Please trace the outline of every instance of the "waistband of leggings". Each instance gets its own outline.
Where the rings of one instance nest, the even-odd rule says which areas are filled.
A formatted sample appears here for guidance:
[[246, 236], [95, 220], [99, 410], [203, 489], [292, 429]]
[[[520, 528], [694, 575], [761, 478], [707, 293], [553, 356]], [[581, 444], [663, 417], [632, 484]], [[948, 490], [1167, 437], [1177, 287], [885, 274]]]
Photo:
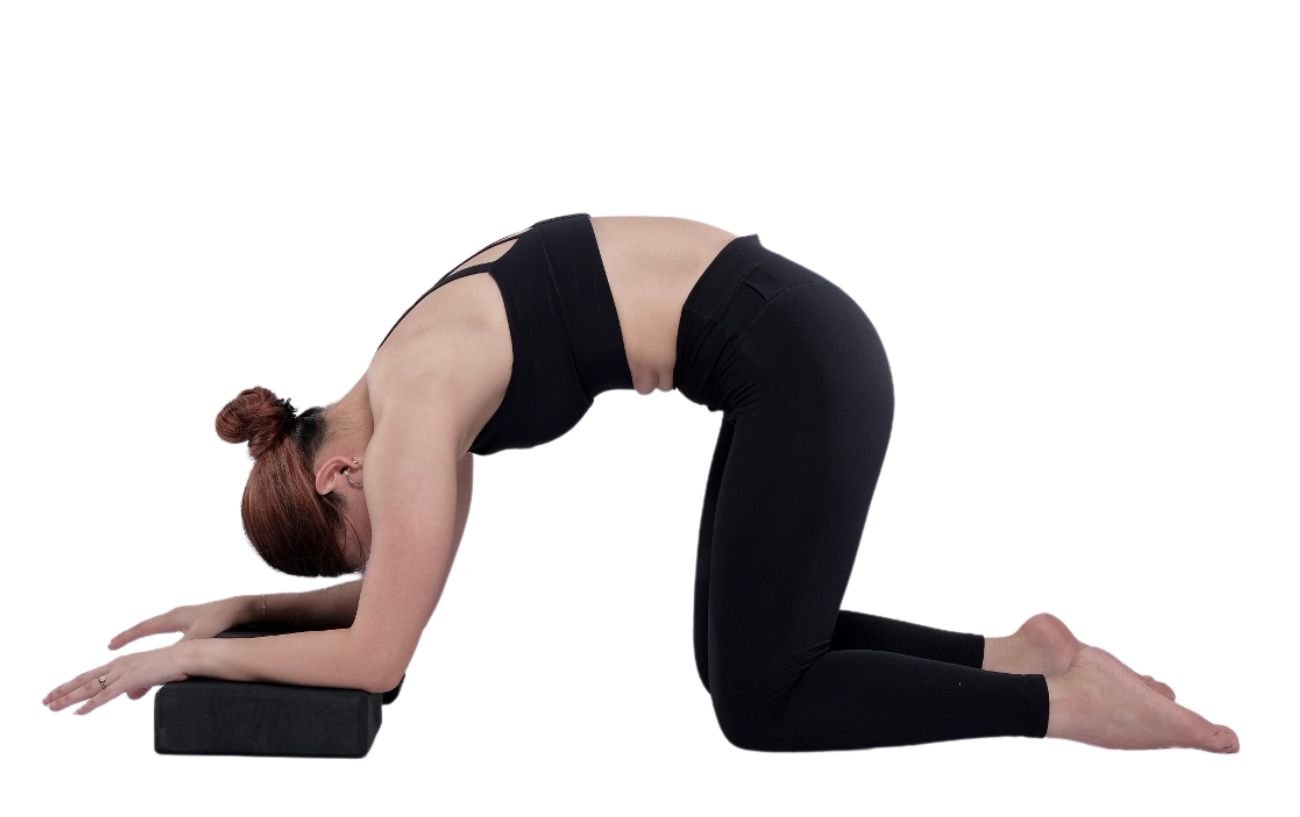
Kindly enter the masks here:
[[758, 291], [743, 284], [771, 254], [761, 243], [757, 233], [733, 238], [705, 269], [684, 302], [678, 331], [674, 375], [675, 389], [694, 402], [705, 405], [713, 412], [722, 408], [722, 397], [716, 393], [719, 362], [732, 341], [762, 308], [765, 302]]
[[692, 311], [707, 318], [716, 318], [727, 306], [745, 278], [766, 256], [768, 252], [762, 245], [757, 233], [734, 238], [714, 257], [688, 295], [682, 309]]
[[589, 214], [576, 213], [543, 220], [532, 225], [540, 233], [563, 322], [567, 331], [579, 377], [589, 398], [609, 389], [634, 387], [614, 301]]

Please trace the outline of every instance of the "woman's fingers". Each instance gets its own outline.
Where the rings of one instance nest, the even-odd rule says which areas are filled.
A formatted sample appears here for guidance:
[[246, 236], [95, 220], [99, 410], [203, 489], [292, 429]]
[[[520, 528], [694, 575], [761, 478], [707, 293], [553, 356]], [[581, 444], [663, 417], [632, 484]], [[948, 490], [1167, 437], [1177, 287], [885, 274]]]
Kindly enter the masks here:
[[43, 699], [42, 704], [48, 704], [58, 699], [68, 692], [81, 684], [85, 680], [94, 674], [95, 670], [90, 670], [79, 675], [69, 681], [59, 685], [48, 693]]
[[102, 690], [97, 682], [93, 682], [93, 688], [83, 695], [67, 702], [64, 706], [70, 705], [79, 700], [89, 699], [73, 714], [82, 715], [86, 714], [111, 700], [129, 686], [120, 680], [116, 682], [109, 682]]
[[174, 610], [147, 619], [114, 636], [107, 645], [110, 650], [115, 650], [124, 645], [144, 636], [174, 631], [178, 629], [173, 620]]
[[73, 679], [57, 687], [45, 696], [42, 703], [50, 706], [51, 710], [57, 710], [83, 699], [93, 693], [92, 684], [95, 689], [99, 687], [97, 678], [108, 673], [109, 665], [104, 665], [95, 669], [84, 672]]
[[186, 680], [189, 676], [185, 669], [186, 654], [172, 646], [118, 656], [107, 664], [85, 672], [70, 681], [55, 688], [45, 699], [51, 709], [56, 711], [78, 703], [83, 704], [76, 714], [87, 714], [120, 695], [127, 694], [138, 700], [152, 686], [173, 681]]
[[92, 697], [102, 690], [96, 679], [92, 678], [50, 704], [51, 711], [58, 711]]
[[121, 656], [104, 666], [80, 675], [51, 693], [53, 700], [49, 703], [51, 710], [59, 710], [77, 703], [82, 703], [76, 714], [87, 714], [120, 695], [127, 694], [137, 699], [154, 685], [189, 678], [184, 669], [184, 654], [171, 646]]

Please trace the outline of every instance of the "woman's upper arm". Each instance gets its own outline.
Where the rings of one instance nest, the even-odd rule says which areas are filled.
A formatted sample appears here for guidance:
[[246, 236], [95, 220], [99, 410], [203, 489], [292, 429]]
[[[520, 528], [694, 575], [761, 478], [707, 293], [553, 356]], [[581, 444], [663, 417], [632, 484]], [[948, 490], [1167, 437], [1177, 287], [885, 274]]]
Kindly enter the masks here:
[[461, 541], [469, 512], [472, 495], [473, 471], [473, 453], [464, 453], [458, 462], [457, 482], [458, 490], [458, 498], [455, 534], [454, 538], [457, 548]]
[[395, 685], [410, 661], [423, 630], [439, 600], [454, 559], [464, 518], [458, 498], [461, 475], [457, 413], [449, 404], [422, 390], [389, 402], [377, 422], [365, 455], [365, 498], [371, 525], [371, 545], [352, 629], [378, 676], [379, 686]]

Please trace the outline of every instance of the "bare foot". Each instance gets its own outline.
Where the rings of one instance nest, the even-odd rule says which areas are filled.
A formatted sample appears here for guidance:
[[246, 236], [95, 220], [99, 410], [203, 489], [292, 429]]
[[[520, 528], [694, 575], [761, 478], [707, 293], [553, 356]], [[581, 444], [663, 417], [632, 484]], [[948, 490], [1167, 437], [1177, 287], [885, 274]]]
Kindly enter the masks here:
[[[986, 639], [986, 653], [982, 668], [995, 671], [1030, 674], [1037, 673], [1049, 676], [1064, 673], [1084, 645], [1059, 618], [1049, 613], [1039, 613], [1026, 620], [1011, 637]], [[1140, 675], [1121, 663], [1123, 667], [1152, 689], [1170, 700], [1176, 700], [1173, 689], [1149, 675]]]
[[1103, 747], [1121, 749], [1192, 748], [1221, 753], [1236, 753], [1240, 748], [1235, 731], [1224, 725], [1211, 723], [1200, 715], [1155, 692], [1111, 654], [1097, 647], [1083, 645], [1063, 673], [1048, 678], [1050, 709], [1047, 737], [1058, 737]]

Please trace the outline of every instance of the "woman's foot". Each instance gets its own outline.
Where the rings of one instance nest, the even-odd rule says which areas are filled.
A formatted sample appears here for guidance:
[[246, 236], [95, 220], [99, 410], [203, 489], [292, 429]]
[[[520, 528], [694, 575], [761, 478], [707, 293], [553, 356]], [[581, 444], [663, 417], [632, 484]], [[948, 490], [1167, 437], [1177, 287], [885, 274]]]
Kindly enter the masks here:
[[1236, 753], [1240, 748], [1235, 731], [1224, 725], [1211, 723], [1200, 715], [1157, 693], [1107, 651], [1084, 644], [1063, 673], [1047, 678], [1050, 704], [1049, 722], [1046, 736], [1064, 738], [1103, 747], [1120, 749], [1193, 748], [1222, 753]]
[[[1027, 619], [1011, 637], [986, 638], [984, 661], [981, 668], [994, 671], [1026, 674], [1035, 673], [1051, 676], [1065, 672], [1079, 651], [1086, 645], [1079, 641], [1059, 618], [1049, 613], [1040, 613]], [[1147, 675], [1139, 675], [1121, 663], [1123, 667], [1153, 690], [1172, 701], [1176, 696], [1169, 686]]]

